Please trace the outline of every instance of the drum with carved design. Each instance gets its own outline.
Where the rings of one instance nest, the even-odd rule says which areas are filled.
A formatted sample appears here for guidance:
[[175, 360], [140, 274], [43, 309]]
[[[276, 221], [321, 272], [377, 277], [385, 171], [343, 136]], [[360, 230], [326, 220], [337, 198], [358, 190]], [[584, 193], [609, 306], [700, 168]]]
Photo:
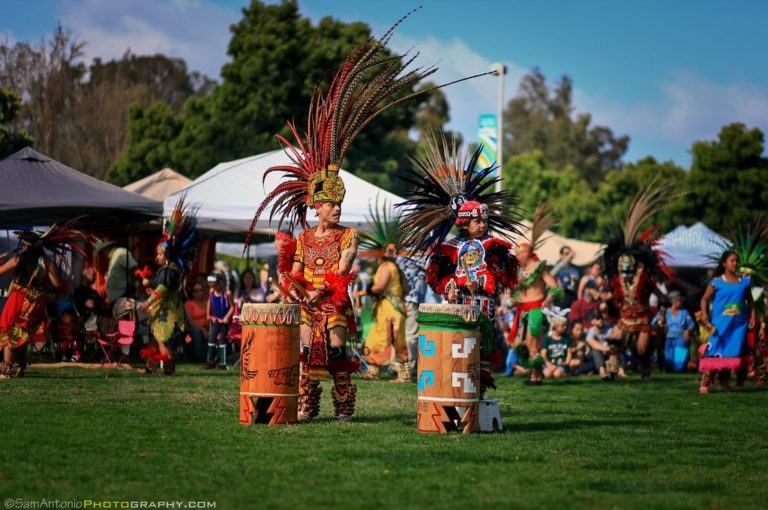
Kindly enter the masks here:
[[279, 424], [294, 424], [297, 419], [297, 404], [299, 392], [299, 346], [300, 304], [245, 304], [239, 317], [242, 327], [240, 370], [240, 423], [246, 425], [257, 423], [265, 423], [271, 426]]
[[418, 401], [418, 411], [417, 424], [419, 433], [447, 433], [453, 431], [468, 433], [479, 432], [478, 414], [480, 394], [480, 349], [481, 339], [479, 321], [480, 307], [454, 304], [423, 304], [419, 306], [418, 320], [419, 324]]

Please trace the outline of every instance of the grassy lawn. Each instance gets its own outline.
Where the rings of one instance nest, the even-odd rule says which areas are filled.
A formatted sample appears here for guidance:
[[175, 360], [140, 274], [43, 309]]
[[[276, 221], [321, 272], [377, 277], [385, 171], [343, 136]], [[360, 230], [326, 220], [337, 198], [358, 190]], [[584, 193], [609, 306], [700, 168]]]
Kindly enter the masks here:
[[416, 433], [416, 386], [360, 381], [356, 419], [351, 425], [339, 425], [330, 416], [330, 388], [324, 382], [323, 415], [313, 423], [280, 428], [244, 427], [238, 424], [238, 378], [235, 372], [207, 371], [183, 364], [175, 377], [141, 376], [132, 371], [69, 368], [61, 369], [32, 368], [23, 380], [0, 381], [0, 430], [4, 431], [0, 456], [0, 494], [5, 498], [176, 501], [216, 501], [216, 508], [596, 508], [765, 508], [768, 501], [768, 390], [748, 389], [740, 393], [699, 395], [694, 375], [657, 375], [647, 384], [635, 379], [609, 384], [590, 377], [553, 382], [533, 389], [502, 376], [494, 396], [501, 401], [505, 432], [485, 435], [424, 435]]

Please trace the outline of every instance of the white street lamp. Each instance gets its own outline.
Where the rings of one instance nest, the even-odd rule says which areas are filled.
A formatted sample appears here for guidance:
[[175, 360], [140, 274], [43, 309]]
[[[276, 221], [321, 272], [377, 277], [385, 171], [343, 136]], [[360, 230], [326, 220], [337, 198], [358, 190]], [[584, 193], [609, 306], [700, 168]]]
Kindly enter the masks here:
[[499, 179], [496, 184], [496, 192], [502, 191], [502, 186], [501, 179], [502, 175], [503, 153], [503, 121], [502, 119], [504, 103], [504, 77], [507, 73], [507, 67], [503, 64], [499, 63], [495, 63], [490, 66], [490, 71], [494, 73], [499, 77], [498, 84], [497, 120], [497, 152], [496, 150], [497, 163], [499, 166]]

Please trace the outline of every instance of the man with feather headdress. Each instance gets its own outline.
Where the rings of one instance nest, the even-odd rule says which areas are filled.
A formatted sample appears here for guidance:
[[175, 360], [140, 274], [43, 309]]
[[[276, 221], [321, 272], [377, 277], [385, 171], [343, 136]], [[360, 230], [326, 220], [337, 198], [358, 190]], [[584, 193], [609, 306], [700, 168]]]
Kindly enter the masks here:
[[605, 273], [612, 287], [614, 305], [619, 311], [619, 319], [611, 334], [612, 352], [609, 358], [607, 369], [610, 374], [617, 374], [619, 358], [627, 347], [631, 347], [638, 360], [638, 368], [644, 380], [650, 378], [652, 366], [650, 338], [651, 317], [649, 307], [649, 299], [654, 290], [669, 278], [671, 271], [664, 263], [664, 255], [657, 246], [657, 239], [653, 236], [656, 228], [652, 227], [641, 233], [639, 228], [663, 207], [674, 194], [675, 183], [661, 183], [655, 178], [640, 190], [630, 203], [623, 229], [605, 247], [602, 256]]
[[46, 288], [49, 283], [58, 289], [62, 284], [54, 262], [45, 255], [47, 250], [58, 260], [67, 265], [66, 253], [73, 252], [85, 256], [83, 246], [93, 244], [93, 237], [73, 228], [78, 219], [74, 219], [61, 225], [54, 225], [43, 233], [35, 231], [20, 231], [15, 233], [19, 238], [19, 247], [0, 264], [0, 275], [14, 270], [15, 276], [9, 290], [9, 296], [0, 316], [0, 346], [3, 350], [3, 361], [0, 370], [0, 379], [7, 379], [13, 376], [22, 377], [26, 367], [24, 348], [31, 335], [36, 333], [44, 326], [46, 299]]
[[516, 307], [516, 312], [508, 334], [508, 347], [517, 349], [523, 365], [532, 372], [528, 384], [537, 385], [541, 384], [545, 360], [540, 354], [542, 340], [547, 331], [549, 324], [542, 309], [550, 305], [552, 299], [561, 295], [561, 290], [556, 280], [547, 270], [546, 263], [536, 255], [536, 251], [544, 240], [544, 234], [556, 223], [549, 204], [544, 204], [535, 211], [528, 243], [521, 243], [516, 250], [519, 265], [517, 277], [518, 285], [513, 296]]
[[158, 268], [150, 283], [149, 298], [138, 305], [139, 309], [150, 312], [150, 330], [158, 348], [153, 346], [142, 350], [141, 354], [146, 360], [148, 373], [156, 370], [158, 362], [162, 361], [164, 374], [171, 375], [175, 373], [174, 348], [168, 345], [181, 333], [185, 330], [186, 318], [181, 296], [184, 279], [189, 272], [197, 254], [199, 246], [196, 228], [197, 220], [194, 209], [190, 209], [184, 202], [185, 198], [183, 195], [178, 201], [172, 213], [166, 223], [163, 235], [156, 248], [156, 261]]
[[[265, 174], [283, 172], [286, 178], [266, 197], [257, 210], [251, 228], [271, 203], [270, 220], [277, 215], [280, 223], [289, 220], [291, 230], [299, 225], [305, 229], [299, 234], [292, 273], [284, 273], [281, 286], [302, 303], [301, 339], [304, 345], [298, 414], [300, 421], [318, 416], [321, 390], [320, 381], [330, 371], [334, 381], [332, 392], [335, 413], [341, 422], [349, 422], [354, 411], [357, 388], [351, 381], [351, 373], [358, 370], [358, 363], [347, 358], [345, 344], [348, 333], [355, 331], [354, 319], [347, 288], [353, 277], [350, 273], [357, 252], [358, 238], [356, 231], [339, 225], [341, 206], [345, 193], [344, 183], [339, 175], [340, 165], [353, 140], [368, 123], [388, 109], [410, 98], [434, 89], [430, 88], [403, 94], [419, 82], [436, 71], [435, 67], [406, 70], [416, 56], [404, 60], [386, 55], [385, 48], [395, 29], [410, 13], [388, 30], [380, 40], [370, 39], [346, 57], [325, 94], [315, 93], [310, 103], [306, 134], [303, 138], [293, 123], [287, 123], [295, 142], [277, 135], [293, 164], [269, 168]], [[317, 227], [310, 228], [306, 216], [310, 208], [314, 209], [320, 222]]]
[[[476, 168], [482, 149], [481, 145], [472, 155], [460, 150], [454, 138], [450, 144], [444, 137], [439, 143], [434, 136], [428, 136], [426, 151], [423, 156], [412, 160], [416, 168], [416, 173], [403, 177], [412, 186], [408, 201], [397, 205], [404, 208], [401, 221], [404, 243], [412, 254], [428, 253], [427, 284], [448, 302], [478, 306], [482, 312], [481, 328], [482, 334], [481, 354], [487, 359], [496, 354], [495, 333], [492, 321], [495, 315], [497, 294], [504, 288], [514, 288], [517, 283], [518, 262], [512, 252], [513, 244], [508, 240], [488, 234], [490, 229], [505, 237], [517, 233], [519, 224], [515, 196], [508, 190], [493, 192], [497, 178], [490, 177], [498, 168], [495, 164], [481, 170]], [[485, 367], [482, 376], [487, 385], [494, 384], [490, 373]], [[453, 227], [458, 227], [458, 235], [450, 240], [446, 240]]]
[[364, 354], [369, 368], [365, 378], [376, 379], [382, 366], [394, 366], [398, 377], [392, 381], [402, 383], [410, 381], [409, 351], [406, 342], [406, 305], [404, 299], [410, 289], [404, 273], [396, 262], [401, 249], [398, 215], [390, 216], [386, 202], [380, 209], [377, 202], [375, 210], [369, 208], [371, 232], [361, 233], [361, 257], [378, 257], [379, 265], [372, 281], [365, 289], [356, 293], [356, 297], [367, 295], [373, 298], [372, 316], [374, 323], [365, 341]]

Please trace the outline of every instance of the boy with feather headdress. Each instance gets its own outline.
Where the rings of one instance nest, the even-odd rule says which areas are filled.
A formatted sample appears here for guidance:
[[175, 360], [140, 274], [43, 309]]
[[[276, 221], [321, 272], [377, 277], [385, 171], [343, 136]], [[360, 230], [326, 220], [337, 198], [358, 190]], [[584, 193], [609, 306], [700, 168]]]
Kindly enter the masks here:
[[[509, 240], [489, 234], [489, 229], [505, 237], [518, 233], [519, 221], [516, 209], [517, 199], [510, 191], [493, 191], [498, 178], [490, 177], [499, 168], [495, 165], [480, 169], [476, 168], [482, 149], [481, 145], [473, 154], [460, 150], [455, 138], [450, 143], [444, 138], [439, 143], [434, 135], [427, 137], [426, 152], [420, 157], [412, 159], [417, 171], [403, 178], [411, 185], [410, 199], [397, 205], [404, 208], [401, 224], [405, 244], [412, 254], [426, 253], [429, 258], [427, 285], [449, 302], [477, 306], [482, 310], [481, 320], [482, 338], [481, 353], [487, 360], [496, 354], [495, 333], [492, 321], [495, 316], [497, 296], [501, 289], [516, 287], [518, 263], [512, 251], [513, 245]], [[486, 367], [481, 375], [484, 384], [493, 386], [493, 379]], [[458, 236], [446, 240], [453, 227], [458, 227]]]

